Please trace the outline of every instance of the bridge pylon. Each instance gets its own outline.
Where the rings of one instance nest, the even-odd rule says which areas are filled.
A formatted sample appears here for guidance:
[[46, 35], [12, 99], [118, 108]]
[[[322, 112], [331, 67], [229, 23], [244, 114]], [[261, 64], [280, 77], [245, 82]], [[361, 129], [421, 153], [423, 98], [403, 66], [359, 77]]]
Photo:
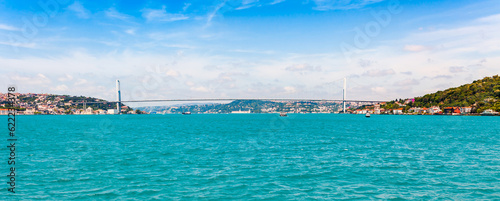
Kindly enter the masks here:
[[121, 96], [120, 85], [120, 81], [118, 80], [116, 80], [116, 84], [117, 98], [117, 102], [116, 104], [118, 105], [116, 105], [118, 113], [119, 114], [121, 114]]
[[344, 78], [343, 93], [343, 113], [347, 112], [346, 111], [346, 88], [347, 88], [346, 86], [347, 78]]

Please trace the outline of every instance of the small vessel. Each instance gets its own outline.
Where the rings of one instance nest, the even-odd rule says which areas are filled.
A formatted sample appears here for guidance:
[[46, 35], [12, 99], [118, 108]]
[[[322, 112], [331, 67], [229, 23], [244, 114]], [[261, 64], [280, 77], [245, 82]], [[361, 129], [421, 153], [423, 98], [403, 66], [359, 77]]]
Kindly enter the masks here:
[[366, 113], [365, 117], [369, 118], [371, 116], [370, 113]]
[[282, 117], [286, 117], [287, 115], [287, 113], [281, 112], [280, 115]]
[[482, 116], [494, 116], [499, 115], [499, 112], [497, 112], [491, 109], [488, 109], [479, 114]]
[[182, 112], [183, 115], [190, 115], [192, 113], [188, 111], [189, 112]]

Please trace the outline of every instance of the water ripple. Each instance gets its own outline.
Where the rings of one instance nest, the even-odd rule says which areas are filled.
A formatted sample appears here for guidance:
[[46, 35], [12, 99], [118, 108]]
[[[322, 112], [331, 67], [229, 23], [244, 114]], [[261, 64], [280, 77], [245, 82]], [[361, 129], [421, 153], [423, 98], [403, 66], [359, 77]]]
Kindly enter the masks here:
[[[20, 194], [15, 195], [22, 200], [186, 200], [377, 200], [493, 200], [500, 198], [500, 130], [498, 117], [409, 116], [373, 116], [369, 119], [354, 115], [291, 115], [285, 119], [273, 114], [258, 115], [162, 115], [84, 116], [20, 116], [19, 127], [20, 144], [18, 172]], [[113, 127], [102, 127], [102, 122], [113, 122]], [[2, 194], [0, 200], [8, 200], [12, 198]]]

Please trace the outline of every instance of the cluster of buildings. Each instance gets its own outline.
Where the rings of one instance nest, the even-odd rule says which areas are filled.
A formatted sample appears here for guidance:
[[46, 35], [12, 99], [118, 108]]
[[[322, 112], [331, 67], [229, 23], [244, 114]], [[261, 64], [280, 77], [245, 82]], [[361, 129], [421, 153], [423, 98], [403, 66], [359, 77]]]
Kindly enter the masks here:
[[294, 113], [333, 113], [338, 111], [339, 109], [339, 103], [335, 104], [333, 104], [333, 102], [322, 101], [315, 104], [314, 104], [310, 102], [281, 102], [285, 104], [282, 106], [271, 106], [262, 108], [261, 111], [263, 113], [277, 113], [281, 112]]
[[366, 113], [375, 114], [403, 114], [404, 112], [404, 107], [406, 107], [406, 104], [402, 104], [397, 102], [395, 103], [401, 108], [392, 109], [388, 109], [384, 108], [384, 105], [387, 103], [382, 103], [374, 104], [373, 106], [369, 106], [364, 109], [360, 109], [350, 110], [346, 111], [346, 112], [354, 114], [368, 114]]
[[[255, 105], [245, 104], [240, 105], [222, 104], [193, 105], [183, 106], [175, 106], [164, 108], [152, 109], [151, 111], [161, 114], [180, 113], [183, 111], [190, 111], [194, 113], [251, 113], [255, 111], [258, 113], [279, 113], [283, 112], [290, 113], [337, 113], [342, 110], [341, 107], [341, 101], [319, 101], [315, 102], [303, 101], [274, 101], [270, 102], [259, 102], [258, 107], [254, 108]], [[357, 107], [361, 105], [359, 103], [350, 102], [346, 104], [352, 107]]]
[[[12, 95], [15, 95], [17, 100], [15, 106], [22, 110], [17, 111], [18, 116], [19, 115], [52, 114], [52, 115], [71, 114], [81, 115], [104, 114], [117, 114], [120, 112], [116, 109], [95, 109], [91, 107], [83, 106], [81, 102], [78, 103], [72, 100], [67, 99], [75, 99], [75, 97], [68, 98], [69, 96], [60, 95], [40, 94], [31, 93], [25, 94], [15, 93]], [[0, 93], [0, 107], [5, 108], [8, 104], [8, 95]], [[121, 112], [127, 114], [134, 114], [137, 113], [127, 106], [121, 106]], [[4, 115], [8, 114], [8, 109], [0, 109], [0, 115]], [[92, 101], [100, 101], [102, 100], [96, 99], [89, 99]], [[77, 97], [83, 99], [88, 99], [90, 98]]]
[[[342, 106], [341, 108], [342, 101], [320, 101], [315, 103], [309, 102], [303, 102], [281, 101], [276, 101], [285, 104], [282, 106], [273, 106], [263, 107], [261, 110], [262, 113], [277, 113], [281, 112], [294, 113], [340, 113], [342, 110]], [[347, 102], [348, 107], [352, 107], [353, 108], [358, 107], [362, 105], [362, 103], [354, 102]]]
[[[401, 103], [395, 101], [395, 105], [400, 107], [395, 109], [387, 109], [383, 107], [387, 104], [383, 103], [372, 105], [374, 106], [369, 106], [363, 109], [349, 110], [349, 113], [356, 114], [368, 114], [366, 113], [375, 114], [397, 114], [395, 115], [404, 114], [409, 114], [432, 115], [466, 115], [472, 113], [472, 107], [444, 107], [442, 108], [438, 106], [433, 106], [428, 108], [426, 107], [414, 107], [408, 108], [406, 104], [409, 102]], [[484, 111], [481, 115], [498, 115], [499, 113], [490, 109]]]

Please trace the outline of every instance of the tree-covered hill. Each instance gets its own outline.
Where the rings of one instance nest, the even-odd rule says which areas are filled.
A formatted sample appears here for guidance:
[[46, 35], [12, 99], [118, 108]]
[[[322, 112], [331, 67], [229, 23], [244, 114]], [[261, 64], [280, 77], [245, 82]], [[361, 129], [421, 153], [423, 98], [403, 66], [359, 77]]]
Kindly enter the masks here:
[[[36, 94], [31, 93], [27, 94], [16, 94], [16, 103], [13, 108], [17, 109], [19, 111], [24, 111], [28, 108], [33, 108], [38, 109], [41, 107], [48, 106], [61, 109], [67, 111], [74, 109], [86, 109], [89, 107], [94, 110], [103, 109], [103, 110], [114, 109], [116, 108], [116, 104], [112, 103], [107, 103], [106, 100], [101, 99], [92, 97], [78, 96], [63, 95], [47, 94]], [[12, 107], [8, 107], [9, 102], [6, 101], [7, 94], [0, 94], [0, 109], [10, 108]], [[133, 109], [126, 107], [125, 112], [131, 111]], [[123, 107], [127, 105], [122, 104]], [[83, 104], [84, 101], [87, 104]]]
[[330, 102], [298, 101], [280, 102], [257, 100], [236, 100], [229, 103], [223, 104], [218, 103], [190, 105], [170, 106], [139, 107], [138, 109], [150, 112], [163, 113], [181, 113], [185, 112], [198, 113], [230, 113], [234, 111], [249, 111], [252, 113], [274, 113], [278, 112], [303, 113], [322, 112], [331, 113], [339, 110], [341, 104]]
[[479, 113], [487, 109], [492, 109], [496, 111], [500, 111], [500, 77], [496, 75], [491, 77], [486, 77], [480, 80], [477, 80], [470, 84], [466, 84], [458, 87], [445, 90], [415, 98], [415, 102], [408, 105], [410, 106], [417, 107], [428, 107], [436, 105], [442, 107], [451, 107], [455, 106], [464, 107], [472, 107], [474, 112]]

